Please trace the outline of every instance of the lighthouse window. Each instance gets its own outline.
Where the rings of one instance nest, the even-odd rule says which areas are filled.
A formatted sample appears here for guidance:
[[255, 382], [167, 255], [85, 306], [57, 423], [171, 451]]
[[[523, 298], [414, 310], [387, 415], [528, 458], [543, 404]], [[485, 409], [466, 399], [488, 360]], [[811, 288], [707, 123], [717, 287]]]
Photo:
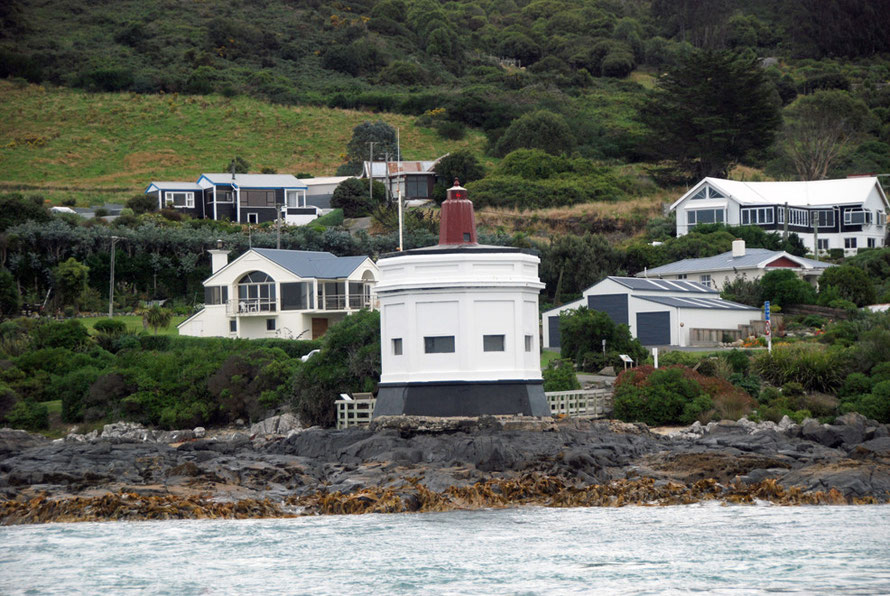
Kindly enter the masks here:
[[525, 351], [528, 352], [532, 352], [533, 344], [533, 336], [531, 335], [526, 335], [524, 336], [525, 344]]
[[403, 342], [402, 338], [392, 338], [392, 347], [393, 355], [399, 356], [403, 354]]
[[424, 343], [425, 353], [455, 353], [455, 340], [454, 336], [428, 336], [424, 338]]
[[483, 350], [486, 352], [504, 352], [505, 339], [505, 335], [483, 335]]

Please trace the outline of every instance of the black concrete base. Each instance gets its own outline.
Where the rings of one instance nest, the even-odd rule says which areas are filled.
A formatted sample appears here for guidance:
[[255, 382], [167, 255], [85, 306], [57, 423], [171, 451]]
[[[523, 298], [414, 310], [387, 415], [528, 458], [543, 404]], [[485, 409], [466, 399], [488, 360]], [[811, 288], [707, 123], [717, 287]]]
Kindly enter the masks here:
[[446, 417], [454, 416], [507, 415], [519, 414], [527, 416], [548, 417], [552, 415], [540, 380], [508, 380], [504, 381], [447, 382], [380, 384], [373, 416], [409, 415]]

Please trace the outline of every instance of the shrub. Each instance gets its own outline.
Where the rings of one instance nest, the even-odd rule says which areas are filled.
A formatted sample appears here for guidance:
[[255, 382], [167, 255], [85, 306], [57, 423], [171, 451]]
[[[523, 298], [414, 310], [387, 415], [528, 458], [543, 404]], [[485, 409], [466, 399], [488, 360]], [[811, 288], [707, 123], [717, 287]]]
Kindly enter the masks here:
[[512, 151], [522, 148], [539, 149], [551, 154], [558, 155], [564, 153], [570, 153], [574, 146], [575, 142], [574, 134], [563, 116], [544, 110], [540, 110], [524, 115], [512, 122], [496, 144], [494, 153], [498, 156], [504, 156]]
[[680, 421], [684, 424], [691, 424], [697, 421], [704, 423], [709, 421], [713, 416], [715, 412], [712, 398], [705, 394], [701, 394], [685, 405]]
[[458, 140], [464, 138], [466, 131], [465, 125], [461, 122], [449, 120], [441, 120], [434, 125], [437, 132], [442, 138], [452, 140]]
[[45, 429], [49, 427], [48, 414], [48, 410], [46, 405], [32, 400], [21, 400], [7, 413], [6, 418], [11, 427], [34, 431]]
[[105, 319], [100, 319], [95, 322], [93, 327], [95, 331], [108, 335], [115, 336], [121, 335], [127, 331], [127, 327], [125, 322], [119, 319], [115, 319], [103, 318]]
[[42, 321], [35, 326], [31, 332], [34, 348], [62, 348], [70, 350], [79, 350], [85, 348], [90, 340], [89, 333], [84, 325], [78, 321], [73, 319], [64, 321]]
[[841, 349], [826, 349], [825, 346], [810, 344], [792, 344], [773, 347], [772, 353], [761, 353], [752, 360], [752, 367], [755, 372], [774, 385], [783, 385], [790, 382], [799, 382], [806, 390], [831, 392], [840, 386], [852, 367], [848, 360], [848, 353]]
[[641, 421], [653, 427], [681, 422], [687, 404], [703, 393], [700, 385], [690, 379], [685, 378], [680, 368], [669, 368], [654, 370], [649, 367], [640, 367], [629, 372], [633, 374], [622, 373], [616, 381], [613, 404], [615, 417], [628, 422]]
[[830, 293], [832, 288], [837, 293], [839, 298], [853, 303], [859, 307], [873, 303], [877, 300], [874, 286], [868, 275], [863, 269], [850, 265], [828, 267], [819, 279], [820, 295], [820, 305], [822, 302], [821, 298], [823, 293]]
[[155, 196], [148, 194], [139, 194], [141, 195], [136, 195], [127, 200], [126, 205], [136, 214], [140, 214], [158, 211], [158, 201]]
[[571, 361], [562, 359], [556, 359], [551, 361], [548, 365], [542, 372], [544, 383], [544, 391], [550, 392], [555, 391], [568, 391], [582, 388], [581, 387]]
[[350, 178], [340, 183], [334, 191], [331, 200], [331, 207], [342, 209], [344, 217], [353, 218], [367, 216], [378, 202], [385, 201], [386, 187], [380, 182], [374, 181], [374, 202], [371, 201], [369, 184], [371, 180], [354, 178]]
[[90, 388], [100, 375], [100, 370], [92, 365], [69, 372], [63, 376], [58, 376], [54, 378], [47, 392], [55, 399], [61, 399], [62, 403], [61, 419], [65, 422], [78, 422], [84, 419], [83, 406], [84, 398], [88, 395]]
[[840, 407], [840, 412], [850, 412], [855, 411], [865, 416], [870, 419], [883, 423], [890, 423], [890, 381], [881, 381], [874, 386], [871, 393], [859, 395], [845, 400]]
[[769, 300], [772, 304], [780, 306], [791, 304], [813, 304], [816, 300], [816, 293], [812, 286], [807, 282], [799, 278], [793, 271], [786, 269], [781, 269], [767, 272], [760, 280], [763, 300]]
[[[615, 325], [609, 316], [602, 312], [581, 307], [577, 309], [564, 312], [560, 314], [561, 353], [566, 357], [572, 359], [578, 367], [584, 370], [599, 370], [606, 365], [619, 366], [623, 364], [618, 354], [627, 354], [636, 362], [642, 362], [647, 356], [646, 350], [636, 339], [632, 338], [627, 325]], [[606, 339], [606, 349], [605, 360], [602, 354], [602, 341]]]
[[847, 397], [851, 397], [862, 394], [867, 394], [871, 392], [873, 384], [872, 379], [862, 373], [855, 372], [848, 375], [838, 393], [838, 396], [842, 398]]
[[874, 366], [871, 370], [872, 380], [875, 384], [884, 381], [890, 381], [890, 359]]

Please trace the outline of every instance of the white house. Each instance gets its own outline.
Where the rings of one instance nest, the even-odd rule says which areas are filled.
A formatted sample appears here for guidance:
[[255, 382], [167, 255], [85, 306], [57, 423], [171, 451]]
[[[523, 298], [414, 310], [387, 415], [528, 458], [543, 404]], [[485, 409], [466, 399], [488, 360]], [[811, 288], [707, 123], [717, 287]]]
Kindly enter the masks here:
[[205, 290], [205, 304], [203, 309], [179, 324], [180, 335], [249, 338], [279, 337], [293, 339], [314, 339], [323, 335], [329, 326], [355, 311], [372, 306], [372, 293], [379, 275], [376, 264], [369, 257], [337, 257], [327, 252], [285, 250], [253, 248], [228, 264], [226, 250], [212, 250], [212, 275], [203, 282]]
[[698, 282], [712, 288], [721, 289], [728, 283], [739, 277], [743, 277], [749, 280], [759, 279], [768, 271], [779, 269], [790, 269], [803, 279], [815, 286], [819, 277], [832, 264], [796, 256], [783, 251], [776, 251], [760, 248], [746, 248], [744, 240], [734, 240], [731, 251], [704, 258], [686, 259], [637, 273], [636, 277], [672, 280], [686, 280]]
[[685, 235], [696, 225], [704, 223], [724, 223], [728, 225], [755, 225], [775, 233], [792, 232], [797, 234], [813, 254], [820, 254], [832, 249], [843, 249], [846, 254], [855, 254], [859, 248], [872, 248], [884, 246], [887, 230], [886, 221], [890, 203], [877, 178], [867, 177], [814, 181], [768, 182], [744, 182], [709, 177], [702, 180], [670, 206], [677, 216], [677, 236]]
[[713, 337], [715, 330], [721, 338], [725, 334], [734, 338], [747, 336], [753, 323], [760, 320], [760, 309], [720, 299], [718, 291], [694, 281], [673, 281], [624, 277], [609, 277], [583, 291], [581, 299], [544, 312], [542, 316], [543, 346], [551, 348], [560, 348], [559, 313], [582, 306], [604, 312], [617, 324], [628, 324], [631, 335], [647, 346], [687, 346], [704, 344], [704, 337]]
[[507, 414], [549, 416], [550, 411], [543, 391], [538, 342], [538, 295], [543, 286], [538, 277], [539, 258], [518, 248], [477, 245], [472, 205], [464, 188], [454, 185], [442, 207], [439, 245], [386, 255], [379, 260], [381, 278], [376, 288], [381, 314], [381, 379], [374, 415], [469, 416]]
[[436, 180], [435, 166], [445, 155], [434, 160], [364, 162], [361, 178], [368, 178], [372, 176], [376, 180], [389, 185], [388, 191], [391, 197], [397, 197], [400, 189], [404, 199], [409, 200], [431, 198]]
[[307, 190], [306, 201], [308, 205], [317, 207], [323, 209], [331, 209], [330, 202], [334, 192], [338, 185], [344, 181], [350, 178], [350, 176], [334, 176], [330, 177], [300, 178], [300, 182], [306, 186]]

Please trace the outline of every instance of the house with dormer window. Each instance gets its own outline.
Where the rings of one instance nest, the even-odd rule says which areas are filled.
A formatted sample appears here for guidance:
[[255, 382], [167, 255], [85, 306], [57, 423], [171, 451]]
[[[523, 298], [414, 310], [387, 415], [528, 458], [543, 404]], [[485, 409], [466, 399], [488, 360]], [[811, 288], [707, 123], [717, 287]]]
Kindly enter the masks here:
[[361, 309], [372, 307], [373, 289], [379, 277], [377, 266], [369, 257], [339, 257], [327, 252], [253, 248], [229, 263], [227, 250], [210, 250], [213, 274], [203, 282], [205, 293], [204, 308], [178, 325], [180, 335], [204, 337], [315, 339], [324, 335], [330, 325]]
[[670, 208], [677, 216], [677, 236], [685, 235], [698, 224], [723, 223], [729, 225], [754, 225], [775, 233], [796, 233], [812, 254], [824, 254], [833, 249], [842, 249], [848, 255], [856, 254], [859, 249], [884, 247], [887, 234], [887, 214], [890, 210], [889, 200], [876, 177], [858, 177], [831, 180], [775, 182], [746, 182], [708, 177], [702, 180], [676, 201]]

